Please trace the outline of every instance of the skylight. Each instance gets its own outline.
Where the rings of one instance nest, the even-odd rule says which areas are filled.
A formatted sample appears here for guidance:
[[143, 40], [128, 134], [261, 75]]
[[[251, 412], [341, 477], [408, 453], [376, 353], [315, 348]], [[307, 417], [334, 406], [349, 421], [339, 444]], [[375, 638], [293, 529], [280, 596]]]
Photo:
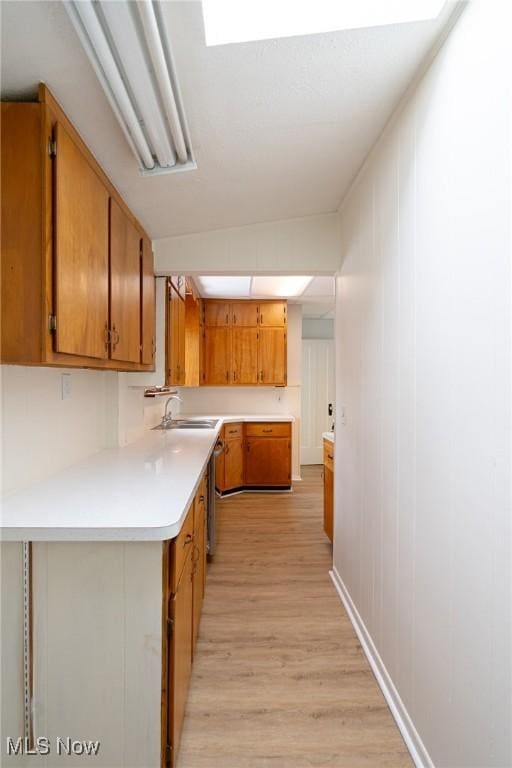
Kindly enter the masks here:
[[206, 45], [210, 46], [310, 34], [436, 19], [446, 0], [255, 0], [247, 3], [240, 0], [202, 0]]
[[291, 298], [301, 296], [314, 278], [309, 276], [201, 276], [194, 278], [201, 295], [206, 298]]

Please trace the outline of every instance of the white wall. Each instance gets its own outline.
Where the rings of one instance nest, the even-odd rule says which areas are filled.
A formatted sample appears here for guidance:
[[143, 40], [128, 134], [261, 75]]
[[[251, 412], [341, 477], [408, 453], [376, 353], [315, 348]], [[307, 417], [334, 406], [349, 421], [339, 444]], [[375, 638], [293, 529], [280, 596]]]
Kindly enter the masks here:
[[271, 222], [167, 238], [154, 241], [155, 259], [155, 271], [160, 274], [207, 274], [211, 273], [296, 274], [301, 272], [333, 275], [339, 266], [339, 235], [337, 213], [331, 213], [294, 219]]
[[[337, 421], [334, 564], [345, 599], [361, 622], [359, 627], [387, 684], [406, 723], [421, 765], [431, 759], [437, 768], [511, 767], [510, 499], [510, 92], [509, 29], [507, 3], [471, 2], [422, 82], [378, 143], [341, 210], [342, 268], [337, 281]], [[346, 406], [346, 425], [341, 424], [340, 403]]]
[[[101, 449], [105, 445], [112, 426], [110, 419], [109, 399], [116, 384], [116, 374], [96, 371], [54, 369], [23, 366], [2, 366], [2, 466], [3, 492], [7, 493], [35, 482]], [[63, 401], [61, 382], [63, 373], [71, 375], [71, 397]]]
[[329, 318], [322, 318], [304, 317], [302, 323], [302, 339], [334, 339], [334, 320]]
[[180, 395], [183, 399], [181, 413], [218, 414], [292, 414], [295, 418], [292, 430], [292, 473], [295, 480], [300, 479], [300, 437], [302, 354], [301, 346], [302, 306], [290, 304], [288, 308], [287, 348], [288, 352], [287, 387], [208, 387], [180, 388]]

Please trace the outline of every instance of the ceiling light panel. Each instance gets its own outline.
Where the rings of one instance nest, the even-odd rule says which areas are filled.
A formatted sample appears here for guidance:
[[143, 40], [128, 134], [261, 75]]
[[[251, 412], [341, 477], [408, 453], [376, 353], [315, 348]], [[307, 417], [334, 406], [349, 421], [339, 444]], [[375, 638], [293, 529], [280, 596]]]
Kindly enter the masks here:
[[72, 0], [65, 4], [79, 38], [90, 60], [143, 174], [157, 174], [197, 168], [192, 153], [168, 38], [161, 18], [159, 3], [148, 0], [137, 2], [125, 0]]
[[252, 297], [257, 298], [273, 297], [286, 298], [296, 297], [301, 295], [314, 278], [311, 276], [256, 276], [252, 278], [251, 293]]
[[436, 18], [445, 4], [445, 0], [319, 0], [304, 2], [293, 0], [259, 0], [249, 3], [238, 0], [202, 0], [206, 42], [208, 46], [327, 32], [427, 20]]
[[250, 298], [251, 276], [202, 276], [194, 278], [198, 286], [201, 296], [209, 298]]

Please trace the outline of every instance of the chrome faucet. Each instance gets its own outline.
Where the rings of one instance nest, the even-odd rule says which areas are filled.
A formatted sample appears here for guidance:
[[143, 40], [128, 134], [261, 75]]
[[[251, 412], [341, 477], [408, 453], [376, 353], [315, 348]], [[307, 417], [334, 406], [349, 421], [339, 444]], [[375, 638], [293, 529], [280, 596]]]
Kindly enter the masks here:
[[172, 400], [176, 400], [180, 402], [183, 402], [181, 397], [176, 393], [172, 393], [165, 403], [165, 408], [164, 415], [162, 419], [162, 424], [168, 424], [173, 421], [172, 412], [169, 412], [169, 405]]

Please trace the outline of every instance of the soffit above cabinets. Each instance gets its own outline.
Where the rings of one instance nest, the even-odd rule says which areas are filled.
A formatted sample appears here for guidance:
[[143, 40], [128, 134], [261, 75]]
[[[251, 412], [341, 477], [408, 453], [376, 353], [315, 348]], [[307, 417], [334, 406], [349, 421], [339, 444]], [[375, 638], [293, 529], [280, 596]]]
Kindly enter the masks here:
[[91, 150], [153, 239], [335, 211], [350, 183], [426, 55], [443, 30], [454, 6], [449, 2], [437, 20], [219, 46], [205, 46], [201, 2], [161, 2], [162, 20], [170, 42], [198, 170], [150, 177], [141, 176], [131, 150], [62, 2], [5, 1], [1, 3], [2, 98], [35, 97], [38, 82], [46, 82]]

